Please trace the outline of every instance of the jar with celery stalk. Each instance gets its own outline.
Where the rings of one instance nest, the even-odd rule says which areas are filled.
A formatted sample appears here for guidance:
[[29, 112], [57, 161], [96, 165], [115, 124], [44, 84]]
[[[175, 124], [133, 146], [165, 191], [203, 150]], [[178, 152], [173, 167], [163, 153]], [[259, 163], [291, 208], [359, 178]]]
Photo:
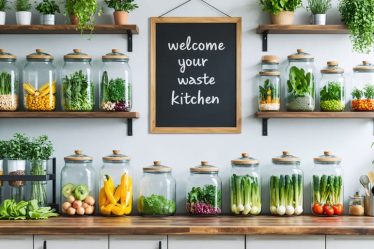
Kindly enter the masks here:
[[367, 61], [363, 61], [363, 63], [353, 68], [354, 73], [352, 79], [352, 91], [351, 95], [352, 99], [351, 104], [352, 111], [374, 111], [374, 65]]
[[65, 165], [61, 172], [61, 210], [64, 215], [71, 216], [78, 216], [93, 215], [95, 211], [96, 199], [95, 190], [96, 192], [96, 184], [97, 180], [95, 170], [92, 165], [94, 159], [90, 156], [84, 155], [81, 150], [76, 150], [73, 155], [64, 157]]
[[151, 166], [143, 168], [144, 175], [140, 181], [140, 190], [137, 207], [138, 211], [140, 215], [149, 216], [170, 216], [175, 214], [176, 210], [176, 183], [171, 173], [172, 169], [170, 167], [161, 165], [161, 161], [154, 161], [154, 164]]
[[132, 106], [132, 86], [131, 71], [130, 67], [128, 63], [129, 59], [128, 56], [122, 53], [116, 49], [112, 49], [112, 52], [102, 56], [102, 65], [99, 72], [100, 86], [100, 109], [104, 111], [130, 111]]
[[344, 209], [343, 177], [343, 173], [341, 165], [341, 158], [333, 155], [330, 151], [325, 151], [321, 156], [314, 158], [314, 162], [315, 166], [312, 172], [313, 177], [312, 178], [312, 214], [320, 216], [324, 216], [343, 215]]
[[344, 69], [340, 68], [338, 62], [334, 61], [327, 61], [327, 67], [321, 70], [321, 77], [319, 94], [320, 96], [320, 105], [321, 111], [328, 112], [339, 112], [344, 111], [346, 102], [345, 99], [345, 82], [343, 74], [344, 74]]
[[307, 53], [302, 49], [298, 49], [296, 53], [288, 56], [288, 63], [286, 79], [287, 84], [286, 89], [286, 103], [287, 111], [310, 112], [315, 111], [315, 77], [314, 58], [311, 54]]
[[93, 80], [92, 66], [91, 65], [92, 58], [89, 54], [82, 53], [80, 49], [74, 49], [72, 53], [66, 54], [64, 57], [64, 65], [61, 72], [62, 92], [62, 107], [64, 111], [69, 111], [76, 112], [74, 111], [90, 112], [94, 110], [94, 100], [95, 88]]
[[279, 71], [279, 57], [274, 55], [264, 55], [263, 57], [262, 55], [261, 66], [261, 71], [264, 72], [268, 72]]
[[286, 151], [284, 151], [281, 156], [272, 159], [273, 167], [271, 171], [270, 184], [270, 213], [277, 216], [281, 216], [288, 215], [286, 216], [301, 215], [303, 212], [303, 189], [304, 183], [303, 176], [303, 172], [300, 168], [300, 159], [290, 154]]
[[118, 150], [113, 150], [113, 154], [103, 157], [103, 165], [100, 170], [99, 205], [100, 214], [106, 216], [119, 216], [130, 215], [132, 211], [133, 193], [133, 184], [130, 166], [130, 158], [122, 153]]
[[57, 81], [56, 69], [53, 64], [54, 57], [47, 53], [46, 53], [41, 49], [37, 49], [34, 53], [27, 55], [26, 60], [27, 62], [23, 70], [23, 79], [24, 101], [24, 106], [26, 110], [31, 111], [54, 111], [56, 107], [56, 79]]
[[222, 203], [222, 185], [221, 180], [218, 174], [220, 169], [211, 165], [209, 165], [207, 161], [202, 161], [200, 165], [190, 168], [190, 176], [187, 183], [186, 190], [186, 200], [187, 198], [186, 209], [188, 214], [198, 216], [210, 216], [217, 215], [221, 213]]
[[246, 216], [253, 215], [259, 215], [261, 212], [261, 179], [259, 169], [259, 161], [249, 156], [248, 153], [242, 153], [242, 156], [239, 158], [231, 161], [232, 167], [230, 181], [230, 199], [231, 213], [235, 215], [242, 215]]
[[18, 72], [17, 66], [15, 65], [16, 61], [16, 56], [12, 54], [8, 53], [3, 49], [0, 49], [0, 111], [16, 111], [18, 108], [19, 95], [18, 92], [19, 85], [18, 78], [19, 77]]

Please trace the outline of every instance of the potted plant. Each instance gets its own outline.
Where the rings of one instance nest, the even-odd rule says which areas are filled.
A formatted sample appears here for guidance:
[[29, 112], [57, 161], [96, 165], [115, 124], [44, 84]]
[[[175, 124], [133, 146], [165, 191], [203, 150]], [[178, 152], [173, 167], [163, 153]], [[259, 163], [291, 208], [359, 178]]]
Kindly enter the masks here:
[[343, 22], [347, 25], [353, 45], [354, 51], [361, 53], [369, 53], [372, 49], [374, 42], [373, 34], [374, 32], [374, 1], [370, 0], [341, 0], [339, 4], [339, 10], [342, 16]]
[[261, 5], [263, 11], [270, 13], [271, 17], [271, 20], [272, 24], [286, 25], [290, 25], [293, 24], [294, 18], [294, 12], [297, 8], [301, 6], [301, 0], [260, 0], [260, 7]]
[[30, 10], [31, 10], [32, 6], [29, 0], [16, 0], [15, 4], [16, 12], [16, 18], [17, 24], [22, 25], [30, 25], [31, 23], [31, 18], [32, 14]]
[[135, 0], [105, 0], [104, 2], [106, 3], [108, 7], [114, 9], [113, 16], [114, 14], [114, 20], [116, 25], [124, 25], [128, 23], [128, 13], [138, 8], [138, 5], [133, 1]]
[[331, 0], [308, 0], [308, 3], [307, 10], [311, 12], [312, 14], [312, 18], [311, 20], [312, 24], [319, 25], [326, 25], [326, 13], [331, 7]]
[[[6, 150], [7, 142], [5, 141], [0, 140], [0, 175], [3, 175], [4, 171], [3, 163], [5, 158], [6, 158]], [[0, 183], [0, 192], [1, 190], [2, 185], [3, 187], [3, 183], [1, 180]]]
[[6, 11], [7, 7], [8, 0], [0, 0], [0, 25], [4, 25], [5, 24], [6, 14], [5, 9]]
[[41, 24], [44, 25], [55, 25], [55, 13], [60, 13], [60, 9], [56, 2], [52, 0], [44, 0], [38, 4], [36, 8], [36, 9], [41, 15]]
[[66, 0], [65, 11], [65, 15], [69, 15], [71, 23], [71, 24], [76, 25], [77, 25], [77, 29], [81, 31], [82, 32], [85, 30], [93, 31], [94, 27], [95, 21], [94, 15], [98, 12], [99, 16], [101, 12], [100, 10], [99, 12], [99, 7], [97, 1], [95, 0]]

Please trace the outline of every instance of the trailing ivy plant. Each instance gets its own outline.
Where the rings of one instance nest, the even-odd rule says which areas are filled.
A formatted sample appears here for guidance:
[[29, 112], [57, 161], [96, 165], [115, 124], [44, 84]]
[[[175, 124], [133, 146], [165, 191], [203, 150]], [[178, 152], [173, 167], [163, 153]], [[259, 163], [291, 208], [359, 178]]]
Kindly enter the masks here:
[[24, 11], [30, 11], [32, 7], [32, 5], [29, 0], [16, 0], [15, 4], [15, 8], [17, 12]]
[[4, 11], [8, 9], [8, 5], [6, 4], [8, 4], [8, 0], [0, 0], [0, 11]]
[[98, 5], [97, 0], [66, 0], [65, 10], [65, 14], [71, 16], [76, 16], [79, 21], [77, 29], [81, 31], [82, 34], [84, 30], [88, 30], [92, 32], [94, 30], [95, 18], [95, 14], [101, 15], [101, 10]]
[[55, 1], [48, 0], [44, 0], [38, 4], [36, 8], [39, 12], [40, 13], [44, 15], [52, 15], [56, 13], [60, 13], [60, 9], [58, 5]]
[[308, 5], [306, 9], [309, 11], [313, 14], [326, 14], [326, 13], [331, 7], [331, 0], [308, 0]]
[[105, 0], [104, 2], [106, 3], [108, 7], [113, 9], [116, 11], [121, 11], [130, 12], [138, 8], [138, 6], [135, 2], [134, 0]]
[[342, 16], [343, 21], [347, 26], [350, 32], [352, 42], [354, 51], [361, 53], [369, 53], [372, 49], [374, 42], [373, 34], [374, 32], [374, 0], [341, 0], [339, 4], [339, 10]]
[[260, 0], [260, 2], [259, 3], [262, 8], [263, 11], [268, 12], [276, 15], [280, 13], [278, 12], [285, 11], [289, 11], [294, 12], [297, 8], [301, 6], [302, 2], [301, 0]]

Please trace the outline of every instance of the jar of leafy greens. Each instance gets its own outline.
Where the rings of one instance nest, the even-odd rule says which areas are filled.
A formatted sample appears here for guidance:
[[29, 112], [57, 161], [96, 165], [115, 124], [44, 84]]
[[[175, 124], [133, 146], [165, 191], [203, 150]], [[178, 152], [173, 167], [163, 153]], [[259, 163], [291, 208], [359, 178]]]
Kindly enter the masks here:
[[73, 112], [76, 111], [89, 112], [94, 110], [94, 86], [92, 70], [91, 64], [92, 58], [89, 54], [82, 53], [80, 49], [74, 49], [73, 52], [68, 54], [64, 56], [64, 65], [62, 69], [61, 75], [62, 89], [62, 106], [64, 111], [69, 111]]
[[242, 156], [239, 158], [231, 161], [232, 167], [230, 181], [230, 201], [231, 213], [235, 215], [242, 215], [246, 216], [253, 215], [259, 215], [261, 211], [261, 179], [259, 169], [259, 161], [249, 156], [248, 153], [242, 153]]
[[329, 61], [326, 68], [322, 69], [321, 72], [322, 77], [320, 83], [320, 90], [319, 94], [320, 96], [320, 105], [321, 111], [328, 112], [339, 112], [344, 111], [346, 102], [345, 99], [345, 82], [343, 74], [345, 70], [339, 67], [338, 62], [334, 61]]
[[221, 213], [222, 196], [222, 191], [221, 180], [218, 174], [219, 168], [209, 165], [207, 161], [202, 161], [200, 165], [196, 167], [190, 168], [190, 176], [187, 183], [186, 190], [186, 209], [188, 214], [198, 216], [210, 216], [217, 215]]
[[151, 166], [143, 168], [144, 173], [142, 178], [140, 182], [140, 189], [137, 207], [138, 211], [140, 215], [149, 216], [167, 216], [174, 215], [176, 211], [176, 183], [171, 173], [172, 169], [170, 167], [161, 165], [160, 161], [154, 161], [154, 164]]
[[102, 216], [119, 216], [130, 215], [132, 211], [133, 195], [133, 184], [130, 163], [130, 157], [126, 155], [122, 154], [120, 150], [113, 150], [113, 154], [103, 157], [103, 165], [100, 171], [100, 179], [98, 207]]
[[281, 216], [288, 215], [286, 216], [301, 215], [303, 212], [303, 188], [304, 184], [303, 177], [303, 172], [300, 168], [300, 160], [299, 158], [289, 154], [290, 152], [284, 151], [282, 155], [278, 157], [272, 159], [273, 164], [273, 168], [271, 172], [270, 183], [270, 213], [277, 216]]
[[15, 64], [16, 62], [16, 56], [12, 54], [8, 53], [3, 49], [0, 49], [0, 111], [16, 111], [18, 107], [18, 89], [19, 85], [18, 78], [18, 70]]
[[93, 158], [83, 154], [81, 150], [76, 150], [74, 154], [64, 158], [65, 164], [61, 172], [61, 191], [60, 195], [61, 199], [61, 211], [64, 215], [71, 216], [76, 216], [93, 215], [95, 210], [96, 200], [95, 193], [97, 180], [95, 170], [92, 165]]
[[315, 165], [311, 175], [313, 175], [311, 184], [312, 190], [312, 214], [320, 216], [324, 216], [343, 215], [344, 209], [343, 177], [343, 173], [341, 165], [341, 158], [334, 156], [330, 151], [325, 151], [324, 154], [318, 157], [314, 158], [314, 163]]
[[258, 80], [258, 91], [259, 89], [258, 97], [259, 111], [280, 111], [280, 71], [263, 71], [259, 73]]
[[287, 93], [287, 101], [286, 106], [288, 111], [311, 112], [315, 110], [315, 75], [314, 60], [313, 56], [307, 53], [302, 49], [298, 49], [296, 53], [288, 56], [288, 63], [286, 79], [287, 85], [286, 89]]
[[104, 111], [123, 111], [127, 112], [131, 110], [132, 104], [132, 85], [131, 70], [128, 63], [129, 59], [127, 55], [121, 53], [116, 49], [112, 49], [112, 52], [102, 56], [102, 66], [99, 72], [100, 84], [100, 109]]
[[352, 99], [351, 103], [353, 111], [374, 111], [374, 65], [367, 61], [363, 61], [363, 63], [353, 68], [354, 73], [352, 79], [352, 94], [351, 92]]
[[261, 66], [261, 70], [262, 72], [266, 72], [279, 71], [279, 57], [274, 55], [264, 55], [263, 57], [262, 55]]
[[29, 54], [26, 58], [27, 62], [23, 70], [23, 79], [24, 101], [24, 106], [26, 110], [31, 111], [54, 111], [56, 107], [56, 69], [53, 64], [54, 59], [52, 55], [46, 53], [41, 49], [37, 49], [34, 53]]

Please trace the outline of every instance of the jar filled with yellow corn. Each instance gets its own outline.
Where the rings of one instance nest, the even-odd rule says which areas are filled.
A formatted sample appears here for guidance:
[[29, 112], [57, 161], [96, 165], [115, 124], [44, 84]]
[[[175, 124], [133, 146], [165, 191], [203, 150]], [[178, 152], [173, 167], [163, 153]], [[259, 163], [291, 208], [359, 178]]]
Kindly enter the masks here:
[[30, 54], [26, 56], [27, 62], [23, 71], [23, 79], [24, 101], [24, 105], [26, 110], [31, 111], [54, 111], [56, 107], [56, 80], [57, 78], [56, 69], [53, 63], [54, 58], [50, 54], [46, 53], [41, 49], [36, 49], [36, 52]]

